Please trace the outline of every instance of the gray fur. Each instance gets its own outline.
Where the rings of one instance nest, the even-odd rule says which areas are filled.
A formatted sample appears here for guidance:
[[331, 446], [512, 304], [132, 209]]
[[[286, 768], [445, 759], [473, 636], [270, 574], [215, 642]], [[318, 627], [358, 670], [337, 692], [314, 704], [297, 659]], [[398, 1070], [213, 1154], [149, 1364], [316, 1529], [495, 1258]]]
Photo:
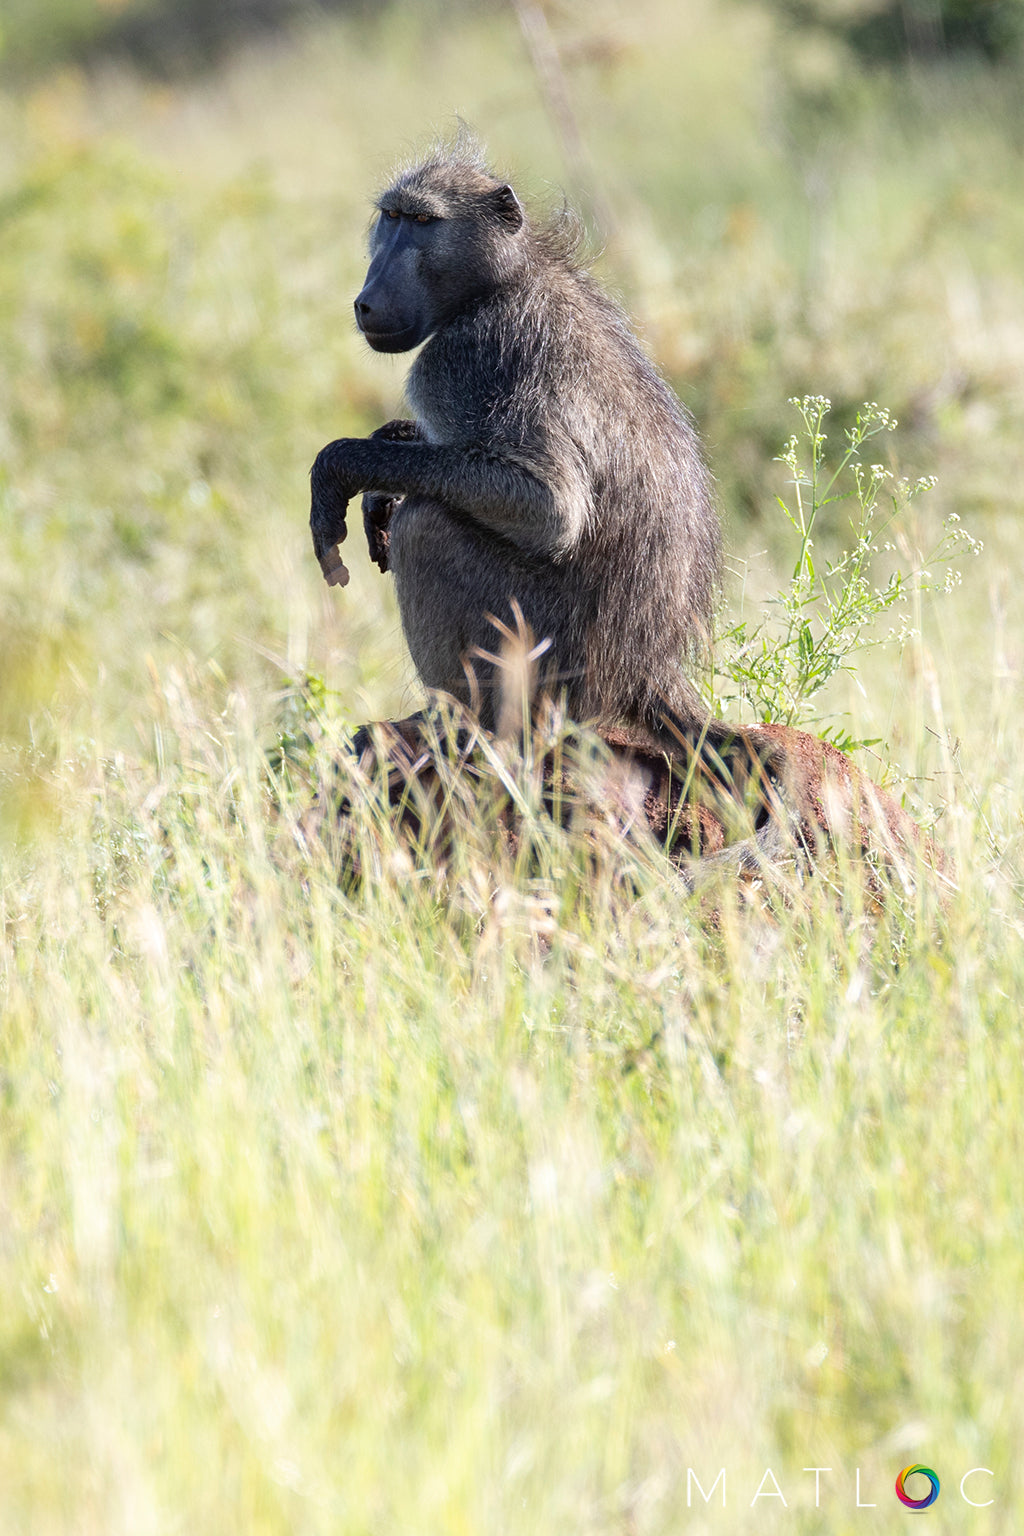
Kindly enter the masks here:
[[[331, 548], [344, 536], [346, 501], [362, 490], [371, 556], [393, 572], [405, 636], [423, 684], [478, 704], [484, 725], [495, 722], [495, 670], [473, 653], [496, 649], [491, 615], [512, 626], [515, 601], [537, 639], [550, 638], [553, 669], [546, 686], [562, 688], [570, 715], [607, 724], [626, 720], [662, 732], [664, 716], [689, 737], [709, 726], [686, 670], [708, 640], [721, 537], [694, 425], [636, 341], [624, 314], [575, 260], [565, 221], [534, 225], [510, 189], [457, 148], [403, 173], [379, 200], [366, 285], [356, 302], [357, 321], [375, 350], [404, 351], [426, 341], [408, 376], [407, 395], [416, 423], [392, 423], [367, 439], [341, 439], [322, 450], [313, 467], [311, 529], [325, 575], [338, 561]], [[475, 695], [465, 673], [469, 663], [482, 693]]]

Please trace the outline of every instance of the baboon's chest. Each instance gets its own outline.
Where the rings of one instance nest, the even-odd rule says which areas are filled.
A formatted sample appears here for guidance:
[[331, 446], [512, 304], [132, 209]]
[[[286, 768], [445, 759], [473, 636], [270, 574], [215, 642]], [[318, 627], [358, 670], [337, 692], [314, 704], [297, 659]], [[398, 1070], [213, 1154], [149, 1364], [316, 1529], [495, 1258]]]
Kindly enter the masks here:
[[507, 411], [509, 386], [503, 382], [493, 349], [486, 345], [464, 346], [459, 338], [435, 337], [422, 352], [410, 371], [406, 386], [406, 398], [427, 441], [456, 446], [484, 443], [495, 434], [496, 426]]
[[448, 376], [444, 371], [432, 370], [426, 378], [419, 374], [414, 369], [408, 380], [406, 392], [411, 409], [427, 441], [440, 444], [457, 444], [473, 437], [473, 419], [475, 412], [467, 408], [467, 402], [455, 379]]

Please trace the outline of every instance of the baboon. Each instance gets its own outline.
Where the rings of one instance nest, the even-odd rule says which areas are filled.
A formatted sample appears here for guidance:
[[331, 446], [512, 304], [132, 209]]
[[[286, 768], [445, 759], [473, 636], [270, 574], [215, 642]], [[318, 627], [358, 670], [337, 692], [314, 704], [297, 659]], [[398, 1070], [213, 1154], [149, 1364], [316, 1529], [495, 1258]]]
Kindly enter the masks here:
[[500, 681], [493, 620], [512, 625], [516, 604], [537, 641], [548, 641], [546, 690], [562, 694], [571, 717], [606, 725], [632, 723], [662, 738], [732, 741], [735, 733], [709, 717], [686, 671], [708, 641], [721, 534], [707, 472], [692, 421], [638, 343], [623, 312], [575, 258], [575, 225], [570, 216], [531, 221], [512, 188], [462, 148], [441, 150], [397, 179], [378, 199], [366, 283], [354, 303], [357, 326], [376, 352], [403, 352], [426, 343], [409, 372], [406, 393], [416, 420], [391, 422], [365, 439], [339, 439], [323, 449], [313, 465], [311, 527], [315, 552], [329, 583], [348, 581], [336, 547], [345, 536], [346, 502], [360, 491], [371, 558], [393, 574], [404, 633], [422, 683], [472, 706], [484, 726], [494, 727]]
[[[910, 820], [826, 743], [780, 726], [742, 728], [711, 719], [688, 675], [709, 637], [721, 539], [710, 484], [693, 423], [639, 345], [624, 314], [575, 258], [575, 226], [569, 216], [534, 223], [511, 188], [461, 146], [440, 151], [399, 177], [378, 199], [366, 282], [355, 302], [356, 323], [372, 349], [398, 353], [424, 344], [407, 378], [407, 396], [416, 420], [391, 421], [365, 439], [339, 439], [322, 450], [313, 464], [311, 526], [314, 548], [328, 583], [349, 580], [336, 545], [346, 537], [346, 503], [360, 491], [371, 558], [394, 577], [403, 628], [414, 663], [426, 688], [453, 696], [488, 731], [497, 725], [505, 657], [494, 655], [496, 634], [533, 635], [547, 671], [540, 681], [577, 722], [596, 726], [623, 773], [627, 826], [637, 804], [649, 829], [680, 853], [750, 872], [812, 855], [819, 844], [850, 835], [893, 867], [918, 843]], [[432, 721], [418, 717], [384, 727], [385, 765], [403, 818], [410, 784], [432, 773]], [[352, 744], [356, 758], [373, 751], [373, 733], [365, 727]], [[752, 836], [728, 831], [737, 810], [749, 811]]]

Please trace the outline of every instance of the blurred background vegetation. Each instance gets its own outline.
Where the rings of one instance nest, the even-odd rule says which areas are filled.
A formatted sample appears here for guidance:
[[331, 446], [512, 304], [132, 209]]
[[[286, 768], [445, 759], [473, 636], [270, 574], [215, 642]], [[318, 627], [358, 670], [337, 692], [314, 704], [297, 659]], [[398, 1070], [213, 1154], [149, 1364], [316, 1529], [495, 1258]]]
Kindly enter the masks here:
[[[60, 62], [119, 57], [151, 72], [170, 74], [217, 63], [246, 38], [286, 31], [297, 23], [335, 12], [371, 17], [387, 8], [408, 9], [410, 0], [227, 0], [212, 6], [201, 0], [44, 0], [6, 0], [5, 43], [12, 66], [40, 72]], [[994, 62], [1012, 57], [1020, 46], [1024, 25], [1022, 0], [764, 0], [788, 22], [828, 32], [846, 43], [861, 59], [881, 63], [901, 63], [914, 58], [944, 58], [973, 51]], [[505, 0], [452, 0], [412, 0], [421, 10], [431, 6], [436, 14], [501, 9]], [[552, 4], [549, 12], [559, 22], [572, 7]]]
[[587, 213], [600, 275], [621, 293], [658, 362], [699, 421], [716, 474], [731, 552], [769, 554], [747, 574], [754, 588], [769, 581], [780, 448], [793, 426], [789, 395], [828, 393], [841, 425], [864, 399], [880, 399], [900, 420], [896, 468], [940, 476], [925, 519], [956, 509], [975, 533], [996, 543], [957, 612], [970, 633], [1016, 559], [1024, 470], [1024, 41], [1024, 0], [549, 0], [317, 4], [302, 0], [4, 0], [0, 30], [0, 588], [0, 727], [9, 785], [54, 736], [53, 717], [93, 715], [130, 737], [145, 667], [181, 650], [236, 680], [318, 671], [338, 688], [355, 718], [400, 710], [415, 701], [389, 589], [355, 552], [354, 586], [341, 596], [324, 590], [306, 544], [306, 469], [323, 440], [366, 430], [398, 408], [405, 362], [369, 357], [354, 337], [349, 305], [360, 280], [369, 195], [393, 165], [463, 116], [484, 138], [496, 163], [542, 205], [569, 194]]

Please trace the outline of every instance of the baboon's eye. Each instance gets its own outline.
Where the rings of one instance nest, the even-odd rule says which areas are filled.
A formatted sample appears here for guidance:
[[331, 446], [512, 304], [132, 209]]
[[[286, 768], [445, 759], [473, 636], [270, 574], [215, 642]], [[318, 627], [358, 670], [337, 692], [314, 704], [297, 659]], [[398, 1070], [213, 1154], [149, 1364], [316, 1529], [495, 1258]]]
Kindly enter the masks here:
[[388, 218], [393, 220], [400, 218], [400, 214], [399, 210], [392, 208], [388, 208], [383, 210], [384, 215]]
[[422, 213], [415, 216], [416, 222], [423, 224], [435, 222], [434, 216], [424, 213]]

